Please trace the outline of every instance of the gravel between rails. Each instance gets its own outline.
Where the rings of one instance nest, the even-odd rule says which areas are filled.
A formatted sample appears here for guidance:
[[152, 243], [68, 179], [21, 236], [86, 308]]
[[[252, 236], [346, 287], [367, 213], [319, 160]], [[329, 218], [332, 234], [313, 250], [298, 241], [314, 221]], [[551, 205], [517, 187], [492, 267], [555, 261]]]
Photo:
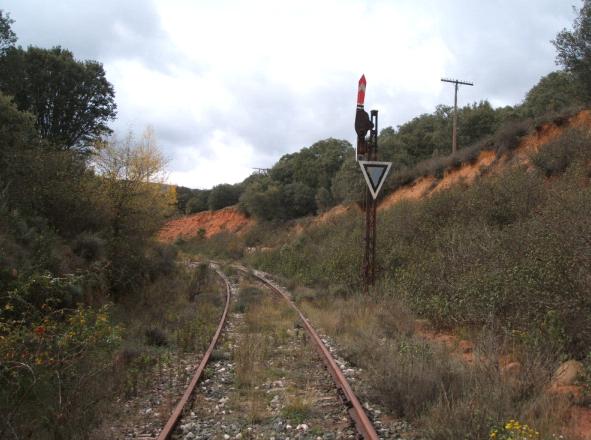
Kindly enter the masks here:
[[[356, 434], [344, 406], [339, 399], [332, 379], [295, 318], [285, 320], [283, 327], [275, 321], [271, 326], [275, 326], [275, 334], [264, 334], [266, 322], [258, 322], [257, 327], [260, 331], [255, 335], [267, 345], [262, 375], [257, 382], [246, 387], [237, 381], [237, 356], [242, 344], [248, 343], [247, 336], [253, 332], [248, 327], [248, 317], [235, 311], [231, 314], [215, 357], [208, 368], [208, 374], [198, 387], [192, 407], [187, 410], [173, 437], [177, 440], [219, 439], [312, 439], [317, 440], [355, 439]], [[364, 406], [373, 422], [381, 439], [403, 439], [410, 426], [404, 422], [385, 418], [381, 410], [376, 406], [365, 402]], [[328, 338], [323, 337], [324, 342], [351, 383], [359, 382], [359, 371], [351, 367], [337, 355], [334, 345]], [[256, 285], [270, 300], [274, 308], [288, 309], [288, 305], [266, 286], [257, 280]], [[239, 300], [238, 277], [231, 284], [234, 301]]]
[[[209, 376], [201, 382], [192, 408], [187, 411], [173, 438], [185, 440], [198, 439], [355, 439], [355, 433], [344, 406], [340, 402], [330, 376], [323, 367], [318, 356], [311, 348], [295, 317], [284, 319], [281, 324], [258, 322], [254, 334], [248, 327], [244, 314], [233, 312], [230, 317], [216, 358], [209, 367]], [[236, 355], [249, 334], [265, 342], [268, 346], [257, 378], [260, 382], [245, 386], [237, 382], [236, 367]], [[255, 284], [274, 308], [285, 309], [280, 313], [291, 313], [286, 303], [260, 282]], [[240, 293], [237, 284], [232, 284], [234, 299]]]

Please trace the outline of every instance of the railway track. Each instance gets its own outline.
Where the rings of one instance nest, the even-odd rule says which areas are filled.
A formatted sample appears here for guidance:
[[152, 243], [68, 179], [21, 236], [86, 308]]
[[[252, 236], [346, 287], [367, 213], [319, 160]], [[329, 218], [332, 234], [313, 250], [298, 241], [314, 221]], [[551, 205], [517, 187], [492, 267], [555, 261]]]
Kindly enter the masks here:
[[[251, 271], [242, 265], [233, 265], [234, 269], [242, 273], [244, 277], [251, 277], [275, 293], [277, 297], [288, 306], [301, 323], [298, 327], [304, 328], [310, 341], [322, 359], [333, 381], [340, 399], [355, 429], [354, 438], [373, 439], [379, 438], [373, 425], [337, 363], [320, 337], [303, 314], [291, 299], [289, 293], [272, 281], [267, 274], [257, 271]], [[202, 380], [203, 373], [220, 338], [228, 314], [233, 288], [227, 276], [219, 269], [219, 265], [212, 263], [212, 267], [224, 281], [226, 288], [226, 306], [214, 337], [207, 351], [199, 365], [189, 385], [165, 426], [159, 434], [158, 439], [163, 440], [174, 438], [198, 438], [191, 434], [185, 435], [179, 432], [180, 421], [184, 414], [190, 414], [194, 421], [198, 418], [189, 406], [195, 397], [197, 384]], [[227, 373], [227, 369], [231, 368], [233, 364], [227, 363], [225, 367], [219, 367], [218, 370]], [[228, 397], [223, 397], [220, 401], [222, 408]], [[188, 425], [195, 425], [195, 423], [188, 423], [180, 428], [184, 429]], [[232, 438], [227, 435], [219, 435], [219, 438]], [[215, 406], [216, 415], [220, 405]], [[219, 378], [223, 383], [225, 375]], [[243, 438], [240, 433], [235, 438]], [[207, 389], [203, 385], [202, 390]]]

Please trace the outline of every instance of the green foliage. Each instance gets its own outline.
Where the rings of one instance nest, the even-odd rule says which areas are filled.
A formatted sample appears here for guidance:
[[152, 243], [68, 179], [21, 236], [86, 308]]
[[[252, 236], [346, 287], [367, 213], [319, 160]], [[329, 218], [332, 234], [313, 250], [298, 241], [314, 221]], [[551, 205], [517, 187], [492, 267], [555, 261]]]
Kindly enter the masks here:
[[325, 188], [320, 188], [317, 192], [315, 196], [315, 201], [316, 207], [319, 212], [324, 211], [333, 206], [334, 202], [332, 197], [329, 191]]
[[541, 78], [539, 82], [528, 92], [520, 110], [525, 117], [537, 117], [545, 115], [548, 113], [558, 113], [566, 109], [583, 104], [582, 99], [583, 91], [580, 84], [577, 79], [571, 72], [561, 71], [555, 71]]
[[[209, 206], [208, 202], [211, 191], [205, 190], [192, 190], [191, 195], [187, 202], [186, 201], [186, 206], [183, 212], [190, 214], [204, 211], [208, 210]], [[235, 204], [235, 202], [231, 204]]]
[[591, 2], [588, 0], [583, 0], [583, 4], [576, 19], [575, 19], [572, 30], [563, 29], [557, 36], [553, 43], [557, 51], [556, 62], [575, 75], [582, 85], [583, 97], [588, 103], [591, 98]]
[[[591, 209], [591, 192], [588, 182], [590, 133], [583, 131], [565, 131], [562, 138], [545, 146], [533, 160], [545, 173], [516, 168], [499, 175], [479, 180], [469, 187], [457, 186], [418, 202], [403, 202], [379, 214], [377, 260], [383, 282], [394, 295], [404, 298], [421, 315], [427, 317], [438, 326], [487, 326], [503, 330], [530, 345], [546, 350], [580, 356], [591, 341], [591, 311], [586, 293], [590, 288], [589, 279], [580, 268], [589, 267], [589, 242], [580, 238], [591, 235], [588, 213]], [[307, 284], [325, 285], [345, 283], [360, 288], [359, 271], [362, 246], [360, 213], [351, 213], [341, 217], [335, 222], [317, 226], [271, 250], [257, 252], [249, 258], [257, 266]], [[547, 183], [544, 176], [549, 168], [560, 175], [560, 179]]]
[[[113, 92], [99, 63], [75, 61], [71, 52], [60, 49], [46, 50], [31, 48], [25, 50], [9, 47], [0, 57], [0, 87], [13, 95], [13, 100], [0, 91], [0, 360], [0, 438], [88, 438], [97, 421], [97, 414], [105, 415], [105, 402], [117, 395], [117, 380], [123, 376], [126, 391], [137, 387], [137, 378], [159, 358], [140, 354], [125, 372], [113, 367], [114, 351], [119, 347], [121, 330], [111, 318], [109, 298], [118, 300], [117, 309], [128, 297], [135, 299], [121, 320], [127, 326], [142, 304], [147, 302], [152, 286], [167, 282], [158, 292], [158, 317], [162, 318], [161, 300], [165, 291], [169, 307], [172, 293], [189, 286], [178, 282], [176, 250], [172, 247], [154, 243], [152, 238], [177, 202], [175, 187], [162, 184], [162, 172], [166, 161], [157, 149], [153, 132], [149, 129], [138, 139], [131, 135], [120, 141], [113, 138], [92, 150], [91, 145], [107, 132], [106, 122], [114, 116]], [[189, 323], [175, 333], [144, 327], [139, 334], [159, 350], [181, 340], [184, 348], [195, 350], [195, 336], [208, 337], [208, 326]], [[9, 18], [0, 13], [0, 44], [10, 46]], [[187, 291], [183, 289], [181, 310], [186, 310]], [[174, 322], [186, 322], [175, 309]], [[196, 308], [216, 316], [200, 304]], [[194, 310], [188, 310], [190, 320], [194, 320]], [[91, 157], [83, 154], [93, 150], [96, 154]], [[176, 276], [163, 282], [163, 275]]]
[[243, 191], [242, 185], [238, 184], [234, 185], [226, 184], [221, 184], [213, 187], [209, 193], [208, 200], [208, 207], [211, 211], [220, 209], [237, 204]]
[[275, 182], [266, 176], [263, 176], [251, 182], [246, 188], [240, 199], [240, 206], [251, 215], [264, 220], [270, 220], [278, 218], [285, 218], [282, 192], [280, 184]]
[[17, 39], [15, 33], [12, 31], [11, 26], [15, 21], [11, 19], [9, 14], [4, 12], [0, 9], [0, 57], [5, 53], [7, 49], [13, 47]]
[[314, 190], [302, 182], [294, 182], [284, 186], [282, 189], [282, 203], [284, 214], [286, 218], [297, 218], [315, 212], [316, 207]]
[[355, 159], [353, 151], [351, 154], [347, 156], [340, 170], [337, 172], [332, 181], [332, 188], [331, 188], [333, 199], [339, 203], [345, 203], [362, 202], [366, 189], [366, 185], [361, 171], [359, 165]]
[[0, 427], [0, 435], [7, 436], [9, 431], [14, 433], [33, 432], [40, 437], [44, 432], [47, 436], [70, 438], [80, 436], [79, 428], [88, 424], [94, 417], [90, 408], [98, 396], [105, 398], [109, 390], [105, 388], [100, 393], [98, 385], [91, 394], [89, 383], [99, 385], [95, 381], [106, 380], [113, 350], [117, 348], [120, 341], [120, 329], [111, 323], [108, 306], [96, 309], [79, 304], [89, 275], [58, 278], [46, 274], [22, 279], [16, 288], [9, 290], [0, 297], [0, 358], [4, 360], [0, 370], [0, 409], [3, 415], [3, 423]]
[[315, 190], [322, 187], [326, 188], [330, 188], [332, 178], [339, 169], [346, 156], [351, 152], [351, 145], [347, 141], [330, 138], [325, 140], [319, 141], [307, 148], [302, 149], [296, 153], [285, 155], [276, 163], [270, 171], [270, 175], [273, 180], [284, 185], [297, 182], [302, 183]]
[[[393, 162], [394, 169], [407, 168], [414, 166], [421, 161], [429, 158], [448, 154], [451, 150], [451, 136], [452, 130], [453, 108], [448, 106], [439, 105], [433, 114], [423, 114], [400, 126], [395, 130], [389, 127], [381, 131], [378, 141], [380, 158]], [[511, 109], [503, 108], [497, 110], [493, 109], [488, 101], [482, 101], [458, 109], [458, 145], [466, 147], [470, 146], [493, 134], [498, 128], [511, 114]]]
[[559, 138], [551, 142], [538, 152], [531, 157], [532, 161], [546, 176], [550, 176], [563, 173], [574, 161], [589, 161], [591, 158], [591, 145], [589, 133], [587, 129], [569, 129], [567, 133]]
[[93, 144], [111, 131], [106, 124], [115, 117], [116, 111], [113, 86], [106, 80], [103, 66], [95, 61], [77, 61], [71, 52], [61, 48], [45, 49], [30, 47], [26, 50], [19, 48], [8, 48], [4, 55], [0, 57], [0, 91], [12, 97], [19, 110], [30, 112], [36, 116], [36, 126], [42, 138], [46, 139], [59, 149], [73, 149], [85, 153], [92, 151]]
[[243, 210], [259, 219], [268, 220], [273, 220], [277, 219], [286, 220], [315, 213], [317, 208], [328, 209], [335, 201], [331, 196], [331, 190], [333, 179], [339, 172], [344, 162], [354, 155], [351, 145], [346, 141], [331, 138], [317, 142], [310, 147], [304, 148], [296, 153], [285, 155], [280, 159], [270, 171], [268, 175], [252, 176], [244, 182], [245, 190], [240, 200], [240, 204]]

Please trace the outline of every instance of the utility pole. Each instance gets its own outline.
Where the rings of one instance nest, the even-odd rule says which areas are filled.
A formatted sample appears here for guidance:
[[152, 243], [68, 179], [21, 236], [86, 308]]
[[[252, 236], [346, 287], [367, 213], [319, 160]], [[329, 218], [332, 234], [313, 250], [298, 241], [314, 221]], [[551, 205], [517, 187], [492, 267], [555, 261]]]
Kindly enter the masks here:
[[458, 92], [459, 84], [473, 86], [474, 84], [470, 82], [461, 81], [456, 79], [448, 79], [442, 78], [441, 81], [451, 83], [455, 85], [454, 104], [453, 124], [452, 137], [452, 154], [455, 154], [457, 150], [457, 96]]

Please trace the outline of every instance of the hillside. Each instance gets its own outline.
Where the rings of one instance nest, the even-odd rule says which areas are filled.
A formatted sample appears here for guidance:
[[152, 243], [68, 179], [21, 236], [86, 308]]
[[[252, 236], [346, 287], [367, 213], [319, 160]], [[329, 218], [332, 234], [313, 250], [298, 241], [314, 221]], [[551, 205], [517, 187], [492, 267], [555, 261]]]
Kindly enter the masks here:
[[254, 220], [250, 219], [236, 208], [232, 207], [227, 207], [220, 210], [214, 211], [207, 211], [194, 214], [168, 221], [158, 233], [158, 239], [164, 242], [172, 242], [179, 238], [189, 238], [201, 236], [206, 239], [221, 232], [242, 233], [254, 224]]
[[[591, 184], [591, 112], [584, 111], [568, 118], [556, 118], [521, 136], [519, 142], [494, 149], [483, 148], [445, 170], [420, 176], [383, 197], [379, 210], [377, 252], [378, 280], [369, 300], [360, 294], [363, 217], [355, 204], [337, 206], [317, 216], [281, 223], [256, 222], [245, 233], [212, 235], [208, 240], [194, 240], [180, 244], [183, 251], [217, 258], [240, 259], [257, 268], [283, 277], [285, 284], [293, 287], [295, 300], [306, 305], [308, 313], [339, 344], [347, 360], [368, 372], [365, 380], [371, 397], [384, 405], [393, 416], [410, 419], [427, 439], [487, 438], [493, 426], [505, 426], [514, 419], [541, 432], [532, 439], [587, 439], [591, 437], [588, 394], [591, 386], [591, 307], [588, 294], [591, 287], [587, 269], [591, 264]], [[579, 369], [567, 385], [556, 385], [558, 368], [567, 359]], [[457, 354], [473, 359], [472, 366], [458, 365]], [[431, 342], [446, 341], [443, 348]]]
[[[591, 127], [591, 111], [584, 110], [567, 119], [542, 124], [532, 133], [525, 135], [518, 144], [500, 152], [483, 149], [473, 161], [463, 163], [459, 166], [444, 171], [443, 177], [439, 178], [434, 175], [422, 176], [409, 183], [398, 188], [383, 197], [378, 205], [381, 212], [404, 200], [417, 200], [459, 184], [470, 185], [475, 179], [488, 175], [496, 175], [511, 167], [519, 165], [531, 166], [530, 159], [531, 155], [539, 151], [541, 147], [558, 138], [566, 130], [572, 128]], [[172, 242], [180, 237], [185, 238], [197, 237], [201, 230], [204, 237], [209, 238], [221, 232], [244, 234], [258, 221], [250, 218], [235, 207], [229, 207], [214, 211], [206, 211], [181, 217], [167, 222], [158, 235], [159, 241]], [[294, 228], [295, 233], [300, 233], [308, 226], [322, 224], [350, 211], [352, 207], [345, 205], [338, 205], [312, 218], [300, 220]]]

